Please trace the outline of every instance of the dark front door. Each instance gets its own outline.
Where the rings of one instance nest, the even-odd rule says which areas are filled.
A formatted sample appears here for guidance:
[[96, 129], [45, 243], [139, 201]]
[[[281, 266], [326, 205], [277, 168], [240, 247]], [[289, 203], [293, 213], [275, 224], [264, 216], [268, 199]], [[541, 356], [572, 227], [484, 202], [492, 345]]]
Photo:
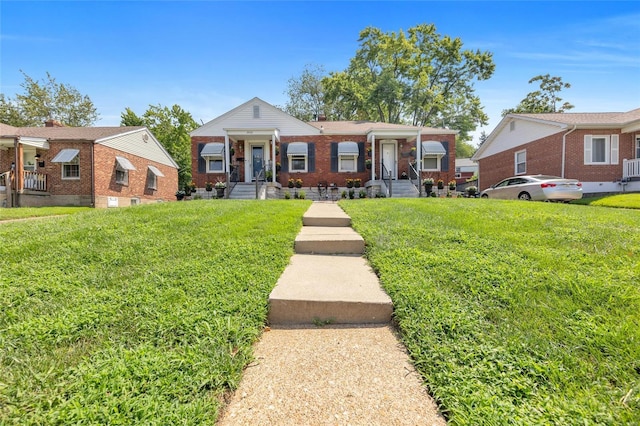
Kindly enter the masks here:
[[258, 173], [262, 171], [264, 163], [264, 148], [261, 146], [252, 146], [252, 179], [255, 179]]

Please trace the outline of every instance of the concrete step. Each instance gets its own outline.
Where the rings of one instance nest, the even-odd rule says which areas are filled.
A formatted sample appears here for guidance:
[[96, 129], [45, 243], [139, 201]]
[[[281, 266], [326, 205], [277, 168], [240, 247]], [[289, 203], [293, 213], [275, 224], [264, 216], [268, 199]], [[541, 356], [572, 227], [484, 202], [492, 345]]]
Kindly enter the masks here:
[[303, 226], [336, 227], [351, 227], [351, 219], [337, 204], [328, 202], [314, 202], [303, 216]]
[[269, 323], [275, 325], [310, 324], [363, 324], [388, 323], [391, 319], [393, 308], [391, 299], [380, 287], [377, 277], [368, 265], [365, 259], [359, 256], [303, 255], [297, 254], [291, 258], [290, 263], [279, 279], [269, 298]]
[[300, 232], [295, 239], [295, 252], [301, 254], [363, 254], [365, 245], [363, 238], [351, 228], [343, 227], [307, 226], [303, 226]]

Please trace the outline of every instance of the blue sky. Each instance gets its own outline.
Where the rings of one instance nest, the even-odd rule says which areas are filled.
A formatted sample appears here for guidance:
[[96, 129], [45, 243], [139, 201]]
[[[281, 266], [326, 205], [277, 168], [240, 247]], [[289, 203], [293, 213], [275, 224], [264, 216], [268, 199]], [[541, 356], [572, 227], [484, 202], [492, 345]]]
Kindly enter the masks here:
[[501, 119], [501, 110], [512, 107], [538, 86], [528, 84], [529, 79], [540, 74], [559, 76], [573, 86], [560, 94], [575, 106], [573, 112], [626, 111], [640, 107], [640, 1], [562, 1], [510, 2], [458, 1], [364, 2], [317, 1], [309, 2], [131, 1], [58, 1], [38, 2], [1, 0], [0, 5], [0, 91], [12, 99], [24, 80], [20, 69], [35, 79], [44, 80], [48, 71], [58, 82], [69, 84], [90, 97], [101, 115], [97, 125], [119, 125], [120, 115], [128, 106], [140, 115], [151, 105], [180, 105], [199, 122], [208, 121], [256, 96], [274, 105], [285, 105], [287, 80], [300, 74], [306, 64], [320, 64], [328, 71], [343, 71], [357, 50], [359, 31], [370, 25], [386, 31], [404, 30], [421, 23], [434, 23], [439, 33], [462, 39], [465, 48], [493, 51], [496, 72], [490, 80], [475, 83], [476, 90], [490, 118], [490, 125], [477, 129], [489, 133]]

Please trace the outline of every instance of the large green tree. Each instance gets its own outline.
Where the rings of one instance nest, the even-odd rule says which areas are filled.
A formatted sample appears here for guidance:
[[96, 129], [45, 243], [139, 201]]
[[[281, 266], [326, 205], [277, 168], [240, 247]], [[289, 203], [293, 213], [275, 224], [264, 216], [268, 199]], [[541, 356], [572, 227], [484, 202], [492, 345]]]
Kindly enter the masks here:
[[323, 66], [314, 64], [307, 64], [302, 72], [299, 76], [290, 78], [287, 83], [287, 89], [284, 93], [288, 95], [288, 100], [283, 110], [289, 114], [301, 120], [306, 121], [317, 120], [320, 115], [324, 115], [330, 113], [331, 108], [326, 104], [325, 97], [325, 92], [323, 88], [322, 81], [326, 74]]
[[129, 107], [121, 114], [121, 126], [146, 126], [153, 134], [177, 163], [180, 167], [179, 172], [179, 187], [182, 187], [190, 182], [192, 178], [191, 169], [191, 145], [190, 132], [196, 129], [198, 125], [190, 114], [179, 106], [174, 104], [171, 108], [158, 105], [150, 105], [146, 112], [141, 116], [136, 115]]
[[331, 104], [329, 118], [348, 120], [358, 119], [436, 127], [445, 125], [460, 131], [460, 139], [469, 141], [471, 132], [480, 124], [486, 124], [488, 119], [474, 90], [474, 82], [491, 78], [495, 68], [491, 52], [464, 49], [461, 39], [438, 35], [433, 24], [421, 24], [404, 31], [385, 33], [375, 27], [367, 27], [360, 34], [360, 46], [346, 70], [332, 73], [321, 81], [325, 94], [325, 104]]
[[55, 119], [67, 126], [80, 127], [93, 125], [98, 118], [98, 113], [92, 101], [87, 95], [83, 95], [73, 87], [62, 83], [58, 83], [48, 72], [46, 81], [42, 82], [34, 79], [22, 71], [25, 81], [20, 85], [25, 91], [16, 95], [15, 99], [6, 98], [5, 94], [0, 94], [0, 122], [18, 127], [43, 126], [48, 119]]
[[502, 116], [512, 113], [548, 113], [565, 112], [575, 107], [568, 102], [561, 103], [563, 99], [558, 96], [559, 92], [563, 89], [570, 88], [571, 85], [562, 81], [561, 77], [553, 76], [549, 74], [535, 76], [529, 80], [529, 84], [539, 82], [540, 89], [529, 93], [516, 107], [504, 110], [503, 109]]

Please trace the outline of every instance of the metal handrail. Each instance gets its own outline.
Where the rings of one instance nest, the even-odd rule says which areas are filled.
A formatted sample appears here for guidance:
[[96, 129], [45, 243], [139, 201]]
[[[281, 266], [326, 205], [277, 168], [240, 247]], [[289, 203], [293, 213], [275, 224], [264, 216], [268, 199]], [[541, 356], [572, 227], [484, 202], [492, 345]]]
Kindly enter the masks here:
[[255, 176], [256, 194], [256, 199], [259, 199], [259, 192], [260, 186], [259, 182], [264, 179], [266, 174], [265, 172], [265, 168], [263, 167], [258, 173], [253, 176]]
[[[419, 197], [422, 197], [422, 187], [420, 181], [420, 177], [416, 169], [411, 162], [409, 159], [408, 163], [409, 175], [409, 179], [411, 183], [415, 186], [419, 193]], [[412, 177], [414, 174], [416, 177], [416, 181], [415, 183]]]
[[388, 179], [387, 187], [388, 197], [392, 197], [392, 178], [391, 174], [387, 169], [383, 162], [382, 164], [381, 162], [382, 170], [382, 179], [384, 183], [385, 179], [385, 175]]

